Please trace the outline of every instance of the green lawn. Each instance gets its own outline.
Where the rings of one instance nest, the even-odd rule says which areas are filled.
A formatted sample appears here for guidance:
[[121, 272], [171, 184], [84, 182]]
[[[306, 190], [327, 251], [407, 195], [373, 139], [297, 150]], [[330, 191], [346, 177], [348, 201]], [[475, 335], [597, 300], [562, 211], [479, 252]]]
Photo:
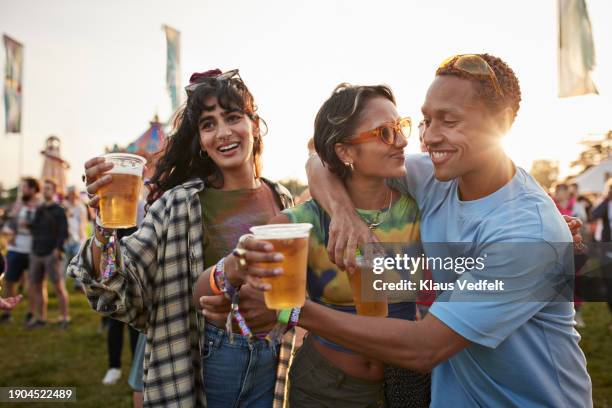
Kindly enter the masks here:
[[[102, 386], [101, 381], [107, 368], [106, 337], [96, 332], [101, 318], [90, 309], [83, 295], [71, 293], [71, 312], [73, 320], [67, 332], [51, 327], [29, 331], [23, 329], [21, 323], [25, 308], [22, 304], [14, 314], [15, 321], [10, 325], [0, 325], [1, 359], [0, 386], [65, 386], [76, 387], [77, 403], [64, 405], [83, 407], [131, 407], [131, 390], [126, 382], [129, 368], [131, 355], [129, 351], [127, 330], [124, 336], [125, 341], [123, 357], [123, 377], [116, 386]], [[581, 345], [587, 357], [589, 371], [592, 378], [594, 403], [596, 407], [612, 407], [612, 333], [607, 330], [610, 319], [606, 305], [602, 303], [591, 303], [584, 306], [583, 312], [587, 327], [581, 331], [582, 337]], [[56, 301], [50, 295], [50, 320], [57, 316]], [[37, 405], [29, 403], [28, 407], [38, 406], [43, 407], [61, 406], [61, 404], [46, 403]]]
[[[101, 381], [107, 369], [108, 361], [106, 343], [106, 333], [100, 334], [96, 332], [100, 323], [100, 316], [91, 310], [83, 294], [71, 292], [70, 300], [72, 321], [68, 330], [62, 330], [52, 325], [41, 329], [29, 330], [24, 329], [22, 323], [26, 309], [25, 305], [20, 305], [14, 314], [14, 322], [9, 325], [0, 325], [0, 337], [2, 346], [2, 369], [0, 369], [0, 386], [29, 386], [33, 387], [54, 386], [76, 387], [77, 403], [45, 403], [37, 404], [27, 403], [28, 407], [76, 406], [81, 407], [131, 407], [131, 389], [126, 382], [131, 362], [131, 353], [129, 347], [129, 336], [126, 329], [124, 336], [124, 345], [122, 359], [123, 378], [114, 386], [101, 385]], [[56, 299], [52, 296], [50, 287], [49, 312], [49, 319], [54, 321], [58, 317]], [[19, 407], [27, 404], [14, 404]]]
[[606, 303], [590, 303], [583, 306], [583, 314], [587, 327], [580, 330], [582, 337], [581, 346], [587, 358], [587, 367], [592, 379], [593, 387], [593, 396], [594, 406], [603, 408], [612, 407], [612, 332], [607, 329], [610, 322], [610, 316]]

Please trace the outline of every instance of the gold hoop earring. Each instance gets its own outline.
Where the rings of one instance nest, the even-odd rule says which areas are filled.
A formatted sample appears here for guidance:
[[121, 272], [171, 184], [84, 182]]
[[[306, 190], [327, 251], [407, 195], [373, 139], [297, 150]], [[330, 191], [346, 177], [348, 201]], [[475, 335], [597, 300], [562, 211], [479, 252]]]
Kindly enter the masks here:
[[354, 171], [354, 166], [352, 162], [348, 162], [344, 163], [346, 167], [347, 167], [352, 171]]

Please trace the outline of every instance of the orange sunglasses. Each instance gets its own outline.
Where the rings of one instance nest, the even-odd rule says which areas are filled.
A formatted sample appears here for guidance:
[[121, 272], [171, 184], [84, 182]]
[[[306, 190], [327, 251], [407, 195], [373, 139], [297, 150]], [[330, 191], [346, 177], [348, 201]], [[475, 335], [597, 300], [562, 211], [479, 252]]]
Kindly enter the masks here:
[[503, 93], [495, 73], [487, 61], [477, 54], [460, 54], [448, 58], [441, 63], [438, 69], [447, 68], [453, 68], [480, 79], [484, 77], [489, 79], [492, 83], [498, 95], [503, 97]]
[[395, 123], [386, 123], [374, 129], [360, 133], [354, 138], [346, 142], [348, 144], [357, 144], [366, 143], [378, 137], [384, 143], [388, 145], [396, 145], [398, 135], [400, 135], [406, 139], [410, 136], [412, 127], [412, 120], [408, 117], [398, 119]]

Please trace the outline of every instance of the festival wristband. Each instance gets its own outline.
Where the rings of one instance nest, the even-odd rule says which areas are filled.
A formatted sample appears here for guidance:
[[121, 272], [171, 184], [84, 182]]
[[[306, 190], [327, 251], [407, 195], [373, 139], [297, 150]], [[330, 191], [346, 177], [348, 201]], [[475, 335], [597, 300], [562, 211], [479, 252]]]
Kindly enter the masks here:
[[292, 309], [288, 308], [289, 309], [281, 309], [278, 314], [277, 321], [282, 324], [286, 325], [289, 323], [291, 315]]
[[214, 278], [218, 288], [223, 292], [231, 299], [237, 290], [229, 281], [225, 273], [225, 258], [221, 258], [216, 265], [214, 269]]
[[103, 270], [102, 274], [103, 278], [107, 279], [113, 276], [117, 269], [117, 240], [116, 231], [110, 229], [110, 234], [108, 238], [108, 242], [104, 246], [102, 251], [106, 254], [106, 264]]
[[277, 319], [278, 323], [282, 325], [287, 325], [286, 329], [287, 331], [296, 326], [298, 322], [301, 308], [289, 308], [280, 310]]
[[233, 342], [232, 319], [234, 319], [238, 325], [241, 333], [244, 337], [251, 339], [253, 335], [239, 309], [239, 290], [231, 285], [228, 279], [226, 279], [224, 268], [225, 268], [225, 258], [221, 258], [216, 265], [214, 269], [214, 279], [218, 287], [231, 301], [231, 309], [226, 322], [226, 330], [231, 343]]
[[297, 326], [299, 320], [299, 316], [301, 311], [301, 308], [297, 307], [292, 309], [291, 315], [289, 321], [287, 325], [287, 331], [291, 330], [292, 329]]

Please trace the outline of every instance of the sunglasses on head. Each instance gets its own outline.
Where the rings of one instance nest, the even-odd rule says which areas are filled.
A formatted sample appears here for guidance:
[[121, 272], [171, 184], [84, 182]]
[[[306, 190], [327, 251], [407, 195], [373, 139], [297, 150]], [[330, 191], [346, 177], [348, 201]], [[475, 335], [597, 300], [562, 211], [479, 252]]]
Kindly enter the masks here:
[[496, 92], [499, 96], [503, 96], [503, 93], [494, 70], [492, 68], [486, 60], [477, 54], [460, 54], [448, 58], [441, 63], [438, 69], [450, 68], [458, 70], [479, 79], [485, 78], [490, 80]]
[[239, 74], [239, 69], [234, 69], [217, 75], [203, 76], [197, 79], [185, 87], [185, 90], [188, 96], [190, 95], [197, 89], [202, 85], [206, 83], [210, 83], [211, 80], [222, 81], [227, 81], [235, 77], [242, 80]]
[[388, 145], [395, 145], [399, 136], [407, 139], [410, 135], [412, 127], [412, 123], [410, 118], [407, 117], [401, 118], [392, 123], [386, 123], [374, 129], [360, 133], [350, 140], [345, 143], [350, 144], [357, 144], [366, 143], [374, 139], [379, 138], [384, 143]]

